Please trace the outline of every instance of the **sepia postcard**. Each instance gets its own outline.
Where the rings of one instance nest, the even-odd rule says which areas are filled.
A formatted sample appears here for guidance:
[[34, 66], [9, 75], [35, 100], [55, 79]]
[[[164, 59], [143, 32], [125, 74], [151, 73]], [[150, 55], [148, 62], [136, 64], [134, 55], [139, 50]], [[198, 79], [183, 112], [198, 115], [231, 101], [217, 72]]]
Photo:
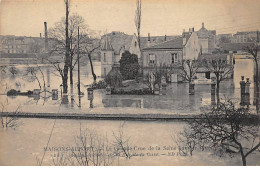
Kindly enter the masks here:
[[0, 166], [247, 166], [260, 166], [260, 90], [260, 0], [99, 0], [0, 0]]

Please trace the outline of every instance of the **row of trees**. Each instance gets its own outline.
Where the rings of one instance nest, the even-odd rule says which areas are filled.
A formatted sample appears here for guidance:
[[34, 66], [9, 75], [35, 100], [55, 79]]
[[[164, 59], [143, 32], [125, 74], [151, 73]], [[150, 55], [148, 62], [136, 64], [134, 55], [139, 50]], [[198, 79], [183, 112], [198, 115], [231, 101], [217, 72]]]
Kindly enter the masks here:
[[[79, 59], [85, 56], [89, 59], [91, 67], [92, 75], [95, 82], [96, 78], [96, 74], [95, 74], [92, 62], [93, 53], [97, 51], [100, 46], [100, 39], [97, 37], [101, 35], [99, 35], [93, 31], [89, 29], [83, 17], [78, 15], [77, 13], [70, 14], [70, 0], [64, 0], [65, 5], [66, 9], [65, 17], [61, 18], [61, 20], [55, 23], [53, 27], [48, 30], [49, 37], [51, 44], [49, 48], [48, 56], [44, 58], [55, 67], [62, 79], [63, 91], [66, 94], [68, 90], [68, 76], [70, 81], [70, 85], [73, 85], [73, 71]], [[62, 61], [58, 61], [51, 58], [57, 55], [64, 56]], [[78, 52], [80, 53], [80, 58], [75, 57]], [[79, 37], [78, 34], [78, 29], [80, 30]], [[78, 43], [80, 44], [78, 49]]]
[[[73, 55], [78, 52], [87, 56], [90, 62], [92, 74], [94, 81], [96, 81], [96, 75], [94, 72], [92, 61], [92, 53], [96, 51], [100, 46], [100, 40], [93, 38], [93, 32], [89, 30], [83, 18], [77, 14], [70, 15], [70, 0], [64, 0], [65, 6], [65, 17], [60, 20], [62, 21], [57, 22], [49, 31], [49, 37], [53, 42], [50, 49], [49, 56], [56, 55], [63, 55], [65, 60], [61, 62], [53, 61], [49, 58], [46, 59], [55, 67], [62, 79], [63, 91], [65, 93], [67, 93], [68, 83], [68, 77], [70, 77], [70, 84], [73, 85], [73, 70], [78, 61]], [[135, 20], [135, 24], [138, 36], [139, 48], [140, 46], [140, 40], [141, 18], [141, 8], [142, 4], [141, 0], [137, 0], [137, 4]], [[79, 50], [81, 51], [77, 51], [77, 41], [81, 44]], [[80, 35], [81, 36], [77, 37], [77, 33], [78, 27], [80, 30]]]

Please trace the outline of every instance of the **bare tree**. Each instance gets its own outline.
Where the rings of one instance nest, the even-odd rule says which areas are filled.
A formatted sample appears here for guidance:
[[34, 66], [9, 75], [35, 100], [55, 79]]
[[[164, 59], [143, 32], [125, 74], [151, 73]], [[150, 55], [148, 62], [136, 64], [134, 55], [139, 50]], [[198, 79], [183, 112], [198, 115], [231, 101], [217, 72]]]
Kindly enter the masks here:
[[[62, 162], [63, 165], [67, 158], [68, 161], [69, 159], [70, 164], [74, 166], [74, 165], [85, 166], [105, 166], [109, 165], [113, 162], [114, 156], [113, 152], [109, 143], [106, 137], [103, 136], [98, 134], [98, 133], [93, 130], [86, 128], [86, 129], [82, 131], [80, 126], [80, 132], [78, 136], [76, 137], [75, 142], [77, 149], [71, 149], [71, 154], [69, 154], [69, 158], [64, 157], [64, 155], [59, 157], [61, 158], [55, 160], [56, 164], [61, 164], [58, 162]], [[59, 159], [62, 158], [63, 160]]]
[[1, 127], [4, 128], [11, 128], [15, 129], [19, 124], [18, 122], [18, 118], [15, 115], [19, 113], [20, 111], [20, 106], [18, 106], [16, 110], [12, 112], [8, 112], [7, 110], [8, 104], [9, 106], [8, 98], [6, 98], [6, 100], [1, 103], [0, 111]]
[[36, 64], [36, 68], [35, 66], [30, 66], [28, 63], [28, 66], [25, 71], [24, 77], [34, 79], [36, 79], [38, 83], [40, 90], [42, 90], [42, 86], [38, 75], [38, 72], [40, 72], [42, 78], [43, 84], [43, 89], [45, 93], [46, 91], [46, 86], [45, 77], [42, 71], [40, 66], [37, 63], [37, 59], [35, 60]]
[[96, 82], [96, 78], [97, 78], [95, 73], [94, 70], [92, 59], [93, 54], [97, 51], [96, 50], [100, 48], [101, 44], [101, 40], [97, 38], [92, 38], [86, 35], [84, 41], [83, 46], [84, 44], [84, 49], [83, 53], [85, 54], [86, 53], [88, 57], [90, 63], [92, 75], [94, 80], [94, 82]]
[[[64, 35], [66, 35], [64, 31], [65, 31], [66, 24], [66, 18], [62, 18], [61, 21], [57, 22], [54, 27], [49, 30], [49, 37], [52, 38], [54, 45], [53, 43], [52, 48], [50, 51], [51, 54], [66, 54], [66, 53], [68, 49], [69, 61], [70, 80], [70, 84], [73, 84], [73, 70], [78, 60], [74, 58], [74, 56], [77, 51], [77, 40], [78, 42], [77, 34], [77, 30], [79, 26], [81, 34], [81, 35], [85, 33], [87, 29], [84, 18], [75, 13], [68, 17], [68, 37]], [[68, 44], [69, 42], [68, 48], [66, 45], [67, 41], [66, 38], [68, 38]], [[81, 41], [83, 36], [79, 36], [80, 38], [79, 40], [81, 44]]]
[[135, 24], [137, 32], [137, 35], [139, 47], [141, 50], [140, 41], [140, 37], [141, 21], [141, 16], [142, 2], [141, 0], [137, 0], [136, 2], [136, 6], [135, 19]]
[[37, 75], [38, 69], [37, 69], [34, 67], [27, 67], [26, 70], [25, 74], [26, 78], [33, 78], [37, 80], [40, 90], [42, 89], [42, 87], [39, 79]]
[[205, 67], [209, 72], [214, 73], [214, 74], [216, 78], [216, 89], [217, 99], [217, 103], [219, 103], [219, 93], [220, 83], [225, 80], [229, 78], [230, 78], [230, 76], [233, 72], [233, 65], [227, 63], [227, 60], [219, 58], [213, 58], [211, 59], [205, 60], [204, 59], [202, 65], [203, 63]]
[[186, 132], [185, 136], [186, 138], [196, 140], [196, 145], [200, 145], [197, 147], [203, 150], [207, 149], [211, 149], [218, 155], [223, 156], [226, 154], [234, 155], [232, 154], [240, 154], [242, 161], [243, 165], [247, 165], [246, 164], [247, 157], [255, 151], [260, 147], [259, 134], [259, 117], [251, 113], [249, 109], [241, 107], [237, 107], [232, 101], [228, 100], [223, 103], [219, 103], [219, 106], [213, 108], [212, 111], [204, 114], [202, 114], [200, 118], [194, 119], [189, 121], [189, 126], [188, 135]]
[[192, 60], [186, 59], [188, 60], [184, 60], [182, 61], [181, 72], [179, 74], [183, 79], [189, 82], [189, 84], [190, 84], [195, 75], [198, 68], [197, 63], [197, 61], [196, 60]]
[[183, 132], [180, 133], [176, 135], [177, 134], [172, 135], [172, 139], [178, 147], [179, 154], [183, 156], [188, 156], [188, 155], [192, 156], [193, 155], [193, 151], [196, 150], [196, 145], [197, 147], [198, 143], [195, 136], [190, 132], [188, 128], [184, 128]]
[[118, 132], [118, 133], [113, 132], [113, 137], [114, 135], [115, 141], [113, 143], [113, 147], [115, 147], [116, 153], [117, 156], [119, 157], [123, 157], [127, 159], [130, 159], [134, 154], [132, 147], [134, 147], [130, 145], [130, 137], [126, 138], [124, 134], [124, 128], [125, 122], [121, 124], [120, 125]]

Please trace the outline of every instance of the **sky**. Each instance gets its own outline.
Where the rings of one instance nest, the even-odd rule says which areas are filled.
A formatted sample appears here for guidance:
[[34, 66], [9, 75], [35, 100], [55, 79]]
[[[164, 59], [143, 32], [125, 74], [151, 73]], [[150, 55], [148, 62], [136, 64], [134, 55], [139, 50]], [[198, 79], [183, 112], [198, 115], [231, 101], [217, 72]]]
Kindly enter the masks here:
[[[251, 31], [260, 30], [260, 0], [159, 0], [142, 0], [142, 10], [141, 35], [146, 37], [149, 32], [152, 35], [180, 35], [184, 30], [194, 27], [195, 31], [200, 29], [203, 21], [207, 30], [216, 30], [217, 34], [230, 33], [235, 33], [238, 31]], [[64, 0], [0, 0], [0, 35], [32, 36], [37, 37], [40, 33], [44, 34], [44, 22], [48, 22], [48, 28], [52, 27], [58, 21], [65, 16], [65, 9]], [[136, 0], [71, 0], [71, 6], [70, 13], [77, 13], [83, 17], [86, 23], [92, 30], [105, 32], [118, 31], [130, 34], [136, 33], [134, 21], [136, 6]]]

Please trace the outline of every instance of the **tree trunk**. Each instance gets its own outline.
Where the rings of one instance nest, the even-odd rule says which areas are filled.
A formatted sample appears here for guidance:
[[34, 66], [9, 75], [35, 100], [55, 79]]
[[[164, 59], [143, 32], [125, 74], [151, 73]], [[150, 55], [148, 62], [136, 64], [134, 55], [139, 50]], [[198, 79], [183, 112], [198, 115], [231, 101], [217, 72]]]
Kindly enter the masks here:
[[71, 65], [70, 70], [70, 84], [73, 85], [73, 70]]
[[64, 74], [64, 77], [62, 79], [63, 89], [63, 93], [67, 93], [68, 87], [67, 81], [68, 77], [68, 75], [66, 79]]
[[92, 74], [94, 81], [95, 83], [96, 79], [96, 73], [95, 75], [92, 61], [90, 54], [88, 54], [88, 57], [90, 62]]
[[256, 88], [257, 92], [256, 90], [257, 94], [257, 99], [259, 96], [259, 80], [260, 82], [259, 77], [259, 73], [258, 64], [257, 60], [255, 60], [256, 68], [256, 80], [255, 78], [256, 84]]
[[216, 93], [217, 101], [217, 105], [218, 107], [220, 102], [219, 91], [220, 81], [218, 80], [217, 79], [216, 86]]
[[65, 49], [66, 47], [65, 55], [65, 59], [63, 78], [63, 93], [67, 93], [68, 86], [67, 82], [68, 78], [68, 74], [69, 60], [69, 47], [70, 49], [68, 30], [68, 23], [69, 11], [69, 7], [68, 0], [65, 1], [66, 9], [66, 16], [65, 29], [66, 35], [65, 33], [66, 39], [66, 44]]
[[241, 154], [242, 158], [243, 166], [246, 166], [246, 157], [245, 156]]

